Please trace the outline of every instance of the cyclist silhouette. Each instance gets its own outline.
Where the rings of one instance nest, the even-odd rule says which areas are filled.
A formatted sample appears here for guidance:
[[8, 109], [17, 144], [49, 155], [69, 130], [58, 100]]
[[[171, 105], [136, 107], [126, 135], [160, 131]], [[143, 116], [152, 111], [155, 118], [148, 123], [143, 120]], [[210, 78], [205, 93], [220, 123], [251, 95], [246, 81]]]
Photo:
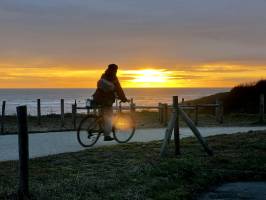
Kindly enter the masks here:
[[120, 99], [123, 103], [128, 101], [118, 79], [116, 75], [117, 74], [118, 66], [115, 64], [109, 64], [108, 67], [102, 75], [100, 79], [97, 83], [97, 88], [94, 94], [93, 95], [93, 99], [96, 104], [102, 106], [101, 112], [102, 112], [104, 120], [104, 126], [103, 124], [104, 134], [104, 141], [110, 141], [114, 139], [110, 136], [110, 134], [112, 130], [112, 119], [113, 111], [112, 106], [115, 101], [116, 98]]

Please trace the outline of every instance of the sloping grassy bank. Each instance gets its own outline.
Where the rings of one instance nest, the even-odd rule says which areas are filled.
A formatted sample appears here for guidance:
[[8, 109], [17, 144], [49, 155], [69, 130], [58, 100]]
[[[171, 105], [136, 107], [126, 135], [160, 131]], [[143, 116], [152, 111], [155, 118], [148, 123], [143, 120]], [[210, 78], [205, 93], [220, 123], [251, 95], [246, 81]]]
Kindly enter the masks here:
[[[231, 89], [230, 92], [220, 93], [200, 98], [195, 100], [185, 102], [187, 103], [194, 104], [198, 104], [215, 103], [217, 98], [218, 99], [223, 102], [224, 110], [225, 113], [244, 113], [255, 114], [259, 112], [260, 102], [260, 95], [262, 94], [266, 95], [266, 80], [260, 80], [260, 81], [252, 83], [250, 83], [239, 85]], [[266, 104], [266, 98], [264, 100]]]
[[[174, 157], [173, 146], [170, 147], [169, 157], [162, 159], [158, 158], [161, 142], [139, 143], [134, 143], [86, 150], [81, 152], [64, 154], [30, 160], [30, 190], [34, 199], [112, 199], [116, 200], [121, 199], [191, 199], [196, 197], [200, 193], [217, 184], [228, 181], [245, 180], [266, 180], [266, 132], [250, 132], [230, 135], [215, 136], [206, 138], [215, 152], [215, 156], [211, 157], [206, 156], [197, 142], [194, 138], [187, 138], [182, 140], [182, 154], [179, 158]], [[6, 199], [12, 192], [16, 191], [17, 185], [17, 174], [18, 166], [17, 162], [0, 162], [0, 199]]]

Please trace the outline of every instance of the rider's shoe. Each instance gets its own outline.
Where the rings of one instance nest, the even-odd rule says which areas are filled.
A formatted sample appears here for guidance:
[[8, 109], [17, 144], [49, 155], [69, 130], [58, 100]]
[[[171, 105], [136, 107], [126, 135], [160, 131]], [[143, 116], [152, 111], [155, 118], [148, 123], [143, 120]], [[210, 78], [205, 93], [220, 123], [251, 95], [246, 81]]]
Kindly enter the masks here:
[[104, 141], [111, 141], [115, 139], [110, 136], [104, 136]]

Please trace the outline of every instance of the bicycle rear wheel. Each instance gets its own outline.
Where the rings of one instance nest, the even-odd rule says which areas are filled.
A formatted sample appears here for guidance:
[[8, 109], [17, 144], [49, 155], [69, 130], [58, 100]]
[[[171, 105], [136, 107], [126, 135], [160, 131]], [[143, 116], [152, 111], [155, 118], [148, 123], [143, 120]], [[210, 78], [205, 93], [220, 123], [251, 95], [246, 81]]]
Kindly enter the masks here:
[[81, 121], [77, 131], [77, 139], [81, 146], [86, 147], [90, 147], [94, 145], [98, 140], [101, 134], [101, 127], [100, 118], [96, 116], [87, 116]]
[[119, 143], [125, 143], [129, 141], [133, 136], [135, 132], [135, 122], [132, 116], [128, 114], [124, 113], [121, 113], [114, 115], [113, 122], [113, 135], [115, 140]]

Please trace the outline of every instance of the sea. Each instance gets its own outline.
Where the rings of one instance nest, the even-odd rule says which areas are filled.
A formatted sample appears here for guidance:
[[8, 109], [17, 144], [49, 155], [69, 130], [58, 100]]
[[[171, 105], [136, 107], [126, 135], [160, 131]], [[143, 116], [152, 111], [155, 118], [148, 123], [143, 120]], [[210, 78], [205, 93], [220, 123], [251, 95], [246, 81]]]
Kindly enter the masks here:
[[[0, 89], [0, 104], [2, 101], [6, 101], [6, 115], [16, 115], [16, 107], [22, 105], [27, 105], [28, 115], [36, 115], [37, 111], [37, 99], [41, 99], [41, 112], [43, 115], [50, 114], [60, 114], [60, 100], [64, 98], [65, 104], [65, 113], [71, 113], [71, 105], [76, 101], [79, 106], [85, 106], [86, 99], [91, 98], [92, 94], [94, 93], [95, 89]], [[226, 92], [230, 90], [230, 88], [128, 88], [124, 89], [127, 98], [133, 98], [135, 105], [150, 106], [158, 105], [159, 102], [164, 103], [172, 103], [172, 96], [179, 96], [179, 101], [183, 98], [186, 100], [190, 100], [222, 92]]]

